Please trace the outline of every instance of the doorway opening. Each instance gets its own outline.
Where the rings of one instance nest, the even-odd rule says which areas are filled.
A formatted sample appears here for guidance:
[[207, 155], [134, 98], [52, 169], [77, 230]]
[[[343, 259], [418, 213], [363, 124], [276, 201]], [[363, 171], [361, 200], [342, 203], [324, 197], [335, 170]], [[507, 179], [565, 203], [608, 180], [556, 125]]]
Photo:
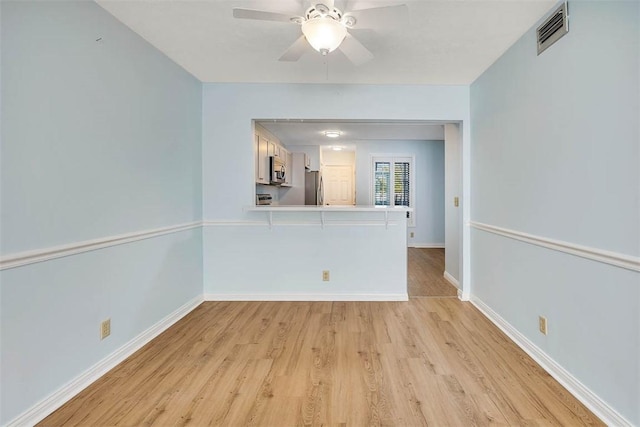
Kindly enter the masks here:
[[[399, 120], [382, 120], [266, 119], [255, 122], [276, 136], [286, 151], [303, 156], [305, 165], [300, 167], [304, 178], [310, 170], [322, 175], [323, 189], [322, 205], [378, 205], [376, 197], [385, 187], [394, 205], [410, 206], [413, 211], [410, 215], [406, 238], [408, 263], [421, 263], [417, 270], [408, 265], [407, 278], [407, 295], [412, 296], [468, 296], [469, 290], [463, 288], [463, 250], [468, 251], [462, 240], [468, 239], [468, 230], [463, 227], [463, 138], [463, 123], [459, 121]], [[387, 186], [376, 187], [376, 170], [374, 158], [396, 159], [400, 156], [413, 158], [407, 171], [408, 178], [403, 181], [402, 169], [390, 168]], [[294, 162], [293, 185], [270, 190], [274, 195], [273, 199], [280, 204], [292, 204], [296, 190], [295, 172], [298, 165]], [[432, 289], [420, 289], [415, 279], [430, 283]], [[407, 185], [397, 186], [406, 181]]]

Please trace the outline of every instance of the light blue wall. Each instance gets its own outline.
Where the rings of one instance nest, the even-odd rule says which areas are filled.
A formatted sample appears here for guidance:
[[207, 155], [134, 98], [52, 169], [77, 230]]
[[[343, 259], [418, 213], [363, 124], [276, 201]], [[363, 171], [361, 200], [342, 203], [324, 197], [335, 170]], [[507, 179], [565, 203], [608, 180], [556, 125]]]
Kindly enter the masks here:
[[367, 205], [371, 204], [371, 154], [411, 155], [415, 158], [414, 170], [415, 176], [415, 198], [414, 202], [415, 212], [415, 227], [408, 228], [408, 232], [414, 232], [414, 238], [407, 237], [409, 246], [416, 245], [444, 245], [445, 238], [444, 227], [444, 141], [356, 141], [356, 178], [357, 204]]
[[[255, 196], [252, 119], [287, 119], [420, 120], [467, 121], [469, 116], [469, 87], [460, 86], [363, 85], [263, 84], [228, 84], [206, 83], [203, 90], [203, 203], [204, 218], [208, 220], [233, 220], [246, 218], [243, 207], [253, 204]], [[226, 184], [219, 184], [222, 176]]]
[[[126, 233], [201, 220], [201, 83], [141, 39], [93, 2], [1, 2], [2, 70], [1, 223], [3, 256]], [[7, 270], [0, 272], [0, 330], [2, 342], [0, 423], [3, 425], [202, 292], [201, 231], [196, 229]], [[111, 316], [113, 334], [102, 342], [99, 338], [99, 322]]]
[[[461, 281], [461, 268], [462, 242], [461, 238], [463, 230], [462, 212], [461, 203], [465, 202], [460, 196], [462, 192], [462, 134], [459, 124], [445, 124], [444, 128], [445, 164], [444, 204], [445, 216], [445, 273], [456, 282], [459, 288]], [[458, 206], [455, 205], [455, 197], [458, 197]]]
[[[2, 375], [2, 425], [55, 391], [186, 303], [202, 293], [201, 270], [201, 231], [198, 227], [189, 231], [167, 235], [4, 271], [0, 273], [2, 297], [1, 303]], [[111, 336], [101, 342], [99, 334], [99, 324], [106, 318], [111, 318]]]
[[163, 55], [93, 2], [2, 2], [2, 220], [2, 253], [7, 254], [121, 233], [154, 228], [201, 219], [201, 168], [200, 164], [201, 116], [201, 83]]
[[571, 32], [541, 55], [536, 57], [534, 31], [529, 32], [472, 85], [473, 151], [473, 220], [618, 252], [640, 255], [638, 208], [638, 181], [639, 54], [637, 2], [571, 2], [570, 9]]
[[[462, 86], [251, 84], [211, 84], [203, 84], [203, 208], [205, 221], [216, 222], [218, 226], [205, 227], [203, 238], [204, 289], [207, 294], [225, 294], [249, 293], [265, 295], [288, 294], [329, 294], [376, 295], [406, 293], [406, 256], [392, 255], [396, 249], [406, 246], [405, 231], [397, 235], [397, 227], [389, 227], [387, 238], [377, 230], [367, 239], [367, 226], [361, 217], [354, 217], [357, 223], [352, 228], [341, 226], [341, 232], [355, 237], [349, 246], [350, 253], [359, 253], [354, 257], [342, 256], [341, 240], [331, 238], [334, 229], [319, 236], [317, 226], [293, 226], [270, 233], [253, 228], [266, 226], [245, 224], [252, 221], [265, 223], [265, 215], [246, 212], [243, 208], [254, 204], [255, 191], [252, 119], [442, 120], [468, 122], [469, 88]], [[385, 243], [385, 238], [392, 250], [367, 259], [363, 257], [375, 242]], [[332, 274], [331, 284], [321, 282], [321, 271], [327, 267], [342, 274]], [[316, 241], [319, 250], [300, 255], [308, 243]], [[263, 272], [257, 282], [246, 269], [248, 260], [255, 271]], [[400, 281], [389, 282], [389, 276], [402, 277]], [[227, 230], [219, 224], [226, 224], [234, 228]], [[277, 272], [269, 273], [270, 266], [276, 268]]]
[[[533, 28], [471, 86], [472, 146], [471, 164], [473, 189], [471, 220], [540, 236], [633, 256], [640, 256], [640, 23], [640, 2], [569, 2], [570, 33], [537, 57]], [[477, 230], [472, 233], [472, 292], [632, 423], [640, 424], [640, 279], [639, 273], [529, 245]], [[537, 332], [537, 315], [545, 315], [549, 322], [549, 336]]]

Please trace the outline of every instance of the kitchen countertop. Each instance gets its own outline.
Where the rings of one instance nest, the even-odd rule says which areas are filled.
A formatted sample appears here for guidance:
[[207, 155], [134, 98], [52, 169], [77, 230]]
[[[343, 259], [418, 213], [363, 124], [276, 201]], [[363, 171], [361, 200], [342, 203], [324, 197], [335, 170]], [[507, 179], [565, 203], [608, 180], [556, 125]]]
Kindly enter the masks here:
[[[263, 206], [249, 206], [244, 209], [249, 212], [262, 212], [267, 215], [268, 223], [270, 228], [276, 223], [274, 216], [281, 217], [277, 214], [293, 213], [294, 215], [308, 217], [305, 213], [314, 213], [313, 217], [317, 216], [319, 219], [319, 224], [324, 228], [326, 224], [331, 225], [335, 225], [339, 222], [344, 222], [345, 215], [349, 217], [353, 214], [353, 218], [360, 218], [371, 217], [373, 213], [383, 214], [381, 218], [373, 222], [377, 223], [381, 223], [388, 227], [393, 224], [390, 217], [396, 217], [396, 214], [402, 214], [401, 217], [404, 218], [407, 212], [413, 212], [412, 208], [402, 206], [396, 207], [377, 206], [367, 205], [345, 206], [287, 205], [268, 205]], [[371, 219], [366, 219], [365, 221], [371, 221]], [[354, 225], [350, 221], [349, 225]]]
[[413, 208], [401, 206], [393, 207], [367, 205], [345, 206], [327, 206], [305, 205], [264, 205], [262, 206], [250, 206], [244, 209], [248, 211], [261, 212], [334, 212], [409, 212], [413, 211]]

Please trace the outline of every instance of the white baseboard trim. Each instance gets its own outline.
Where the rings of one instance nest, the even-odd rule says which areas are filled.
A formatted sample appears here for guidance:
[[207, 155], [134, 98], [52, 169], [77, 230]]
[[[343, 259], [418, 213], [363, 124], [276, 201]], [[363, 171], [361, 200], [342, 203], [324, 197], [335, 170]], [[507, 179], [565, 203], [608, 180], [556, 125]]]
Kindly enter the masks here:
[[408, 245], [409, 247], [416, 248], [425, 248], [442, 249], [446, 248], [444, 243], [413, 243]]
[[460, 289], [459, 283], [458, 280], [449, 273], [446, 270], [443, 275], [444, 279], [446, 280], [457, 288]]
[[471, 296], [470, 302], [487, 317], [492, 322], [508, 336], [524, 351], [536, 361], [546, 371], [605, 423], [610, 426], [627, 427], [632, 427], [632, 423], [627, 420], [620, 414], [559, 364], [503, 318], [477, 297]]
[[408, 301], [408, 294], [402, 294], [204, 294], [204, 301]]
[[140, 334], [87, 370], [48, 396], [8, 423], [7, 427], [34, 425], [49, 415], [106, 373], [167, 329], [202, 303], [203, 299], [200, 294]]

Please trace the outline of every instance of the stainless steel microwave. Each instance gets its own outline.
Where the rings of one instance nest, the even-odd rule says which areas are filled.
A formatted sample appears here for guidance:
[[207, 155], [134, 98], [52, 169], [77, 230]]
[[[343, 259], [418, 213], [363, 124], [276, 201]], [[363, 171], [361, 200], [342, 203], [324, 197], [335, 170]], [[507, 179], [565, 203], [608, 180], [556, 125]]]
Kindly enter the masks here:
[[274, 156], [270, 156], [270, 184], [281, 184], [285, 183], [286, 167], [284, 162], [281, 158]]

